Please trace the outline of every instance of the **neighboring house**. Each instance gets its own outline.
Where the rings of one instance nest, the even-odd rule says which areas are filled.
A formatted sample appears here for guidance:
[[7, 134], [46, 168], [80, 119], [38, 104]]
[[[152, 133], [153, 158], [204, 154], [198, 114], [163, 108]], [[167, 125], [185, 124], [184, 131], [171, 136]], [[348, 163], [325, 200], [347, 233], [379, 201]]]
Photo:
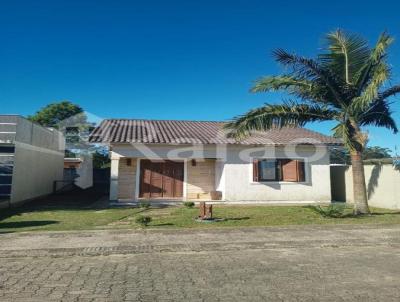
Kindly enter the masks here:
[[90, 138], [91, 143], [105, 143], [110, 145], [111, 169], [110, 200], [166, 199], [193, 200], [221, 199], [227, 201], [331, 201], [329, 154], [329, 146], [341, 144], [338, 140], [303, 128], [285, 128], [256, 133], [241, 142], [228, 137], [223, 129], [224, 123], [220, 122], [186, 121], [110, 119], [104, 121], [95, 129]]
[[93, 186], [93, 162], [92, 157], [88, 154], [86, 155], [81, 153], [80, 158], [64, 158], [64, 183], [72, 183], [77, 186], [83, 189], [89, 188]]
[[16, 205], [25, 201], [52, 193], [54, 181], [63, 179], [63, 169], [64, 149], [65, 141], [63, 136], [58, 130], [43, 127], [17, 115], [0, 115], [0, 208]]

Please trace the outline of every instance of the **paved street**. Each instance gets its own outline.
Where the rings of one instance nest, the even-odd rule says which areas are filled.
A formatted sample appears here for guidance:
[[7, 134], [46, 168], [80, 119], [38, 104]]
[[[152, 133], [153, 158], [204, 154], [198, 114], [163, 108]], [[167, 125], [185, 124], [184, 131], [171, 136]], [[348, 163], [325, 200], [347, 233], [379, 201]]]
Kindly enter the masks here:
[[234, 230], [186, 231], [102, 231], [67, 233], [50, 233], [8, 234], [0, 236], [0, 301], [250, 301], [400, 301], [400, 228], [393, 226], [371, 226], [362, 228], [355, 226], [302, 227], [238, 229]]

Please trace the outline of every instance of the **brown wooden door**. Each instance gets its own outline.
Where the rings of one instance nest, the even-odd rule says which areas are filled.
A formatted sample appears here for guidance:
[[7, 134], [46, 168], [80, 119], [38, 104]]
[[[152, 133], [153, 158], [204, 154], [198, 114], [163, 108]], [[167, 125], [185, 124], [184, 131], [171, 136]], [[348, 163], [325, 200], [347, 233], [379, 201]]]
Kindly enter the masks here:
[[151, 172], [150, 193], [150, 197], [155, 197], [155, 198], [164, 196], [163, 195], [163, 167], [162, 163], [152, 162], [151, 165]]
[[149, 198], [150, 198], [151, 172], [151, 162], [149, 161], [141, 161], [140, 178], [140, 197]]
[[184, 164], [182, 163], [178, 163], [178, 165], [175, 165], [173, 170], [174, 180], [174, 197], [183, 197], [183, 192], [184, 172]]
[[140, 192], [139, 197], [148, 198], [168, 198], [183, 197], [183, 180], [184, 166], [183, 162], [166, 161], [162, 162], [153, 162], [149, 160], [141, 160], [140, 179]]
[[163, 165], [163, 197], [170, 198], [174, 197], [174, 163], [172, 162], [165, 162]]

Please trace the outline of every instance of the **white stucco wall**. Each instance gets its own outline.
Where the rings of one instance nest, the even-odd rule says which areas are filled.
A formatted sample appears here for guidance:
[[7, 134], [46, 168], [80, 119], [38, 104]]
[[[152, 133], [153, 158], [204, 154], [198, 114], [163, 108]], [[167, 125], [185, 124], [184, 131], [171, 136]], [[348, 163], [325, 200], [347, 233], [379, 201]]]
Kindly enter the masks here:
[[11, 204], [17, 204], [23, 201], [52, 193], [54, 180], [63, 180], [64, 140], [64, 138], [61, 133], [55, 130], [51, 130], [32, 123], [22, 117], [18, 117], [16, 136], [15, 142], [14, 167], [12, 178]]
[[[238, 154], [241, 150], [237, 148], [231, 148], [228, 154], [228, 158], [224, 166], [225, 182], [225, 200], [230, 201], [306, 201], [327, 202], [331, 201], [330, 175], [329, 164], [329, 154], [325, 147], [318, 147], [315, 151], [311, 148], [303, 147], [297, 151], [296, 155], [286, 152], [281, 147], [275, 150], [275, 158], [300, 158], [305, 160], [306, 181], [302, 183], [288, 182], [253, 182], [253, 173], [252, 160], [246, 161], [240, 160]], [[274, 158], [267, 153], [266, 156], [260, 156], [254, 155], [255, 158]], [[317, 160], [314, 161], [313, 157]]]
[[91, 156], [87, 155], [81, 155], [82, 162], [81, 162], [80, 166], [76, 170], [76, 172], [78, 176], [75, 180], [75, 185], [83, 189], [85, 189], [89, 188], [93, 186], [93, 159]]
[[[169, 159], [186, 158], [217, 158], [215, 169], [215, 182], [217, 190], [222, 192], [224, 200], [231, 201], [306, 201], [327, 202], [331, 201], [329, 154], [327, 148], [323, 146], [313, 147], [314, 146], [290, 147], [258, 147], [233, 145], [227, 146], [199, 145], [195, 146], [161, 145], [147, 145], [135, 146], [121, 144], [112, 146], [112, 157], [116, 162], [119, 157], [162, 159], [169, 157]], [[252, 183], [252, 162], [253, 158], [300, 158], [305, 160], [306, 178], [305, 183], [277, 182]], [[111, 197], [115, 196], [115, 188], [111, 188]], [[117, 183], [112, 186], [116, 187]]]
[[[364, 167], [369, 206], [392, 209], [400, 209], [400, 170], [396, 169], [390, 164], [384, 164], [382, 165], [365, 165]], [[342, 197], [340, 201], [345, 201], [349, 203], [353, 203], [353, 182], [351, 166], [336, 167], [337, 180], [343, 184], [336, 187]]]

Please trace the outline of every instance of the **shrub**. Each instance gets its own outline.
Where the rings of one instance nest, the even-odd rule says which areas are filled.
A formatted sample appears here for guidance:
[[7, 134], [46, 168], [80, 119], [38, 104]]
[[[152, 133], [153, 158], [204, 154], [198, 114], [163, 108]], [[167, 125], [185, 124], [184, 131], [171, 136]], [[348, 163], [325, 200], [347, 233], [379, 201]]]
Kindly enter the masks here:
[[135, 223], [141, 224], [141, 225], [146, 227], [152, 220], [153, 219], [149, 216], [138, 216], [135, 221], [137, 222]]
[[184, 202], [183, 205], [188, 208], [192, 208], [196, 205], [194, 204], [196, 203], [192, 202], [187, 201], [189, 202]]
[[150, 208], [151, 205], [149, 201], [141, 201], [139, 202], [139, 206], [140, 208], [144, 208], [146, 209]]
[[326, 207], [316, 206], [310, 206], [310, 208], [324, 217], [335, 218], [339, 218], [344, 217], [344, 213], [346, 206], [347, 205], [341, 204], [332, 204], [325, 208]]

